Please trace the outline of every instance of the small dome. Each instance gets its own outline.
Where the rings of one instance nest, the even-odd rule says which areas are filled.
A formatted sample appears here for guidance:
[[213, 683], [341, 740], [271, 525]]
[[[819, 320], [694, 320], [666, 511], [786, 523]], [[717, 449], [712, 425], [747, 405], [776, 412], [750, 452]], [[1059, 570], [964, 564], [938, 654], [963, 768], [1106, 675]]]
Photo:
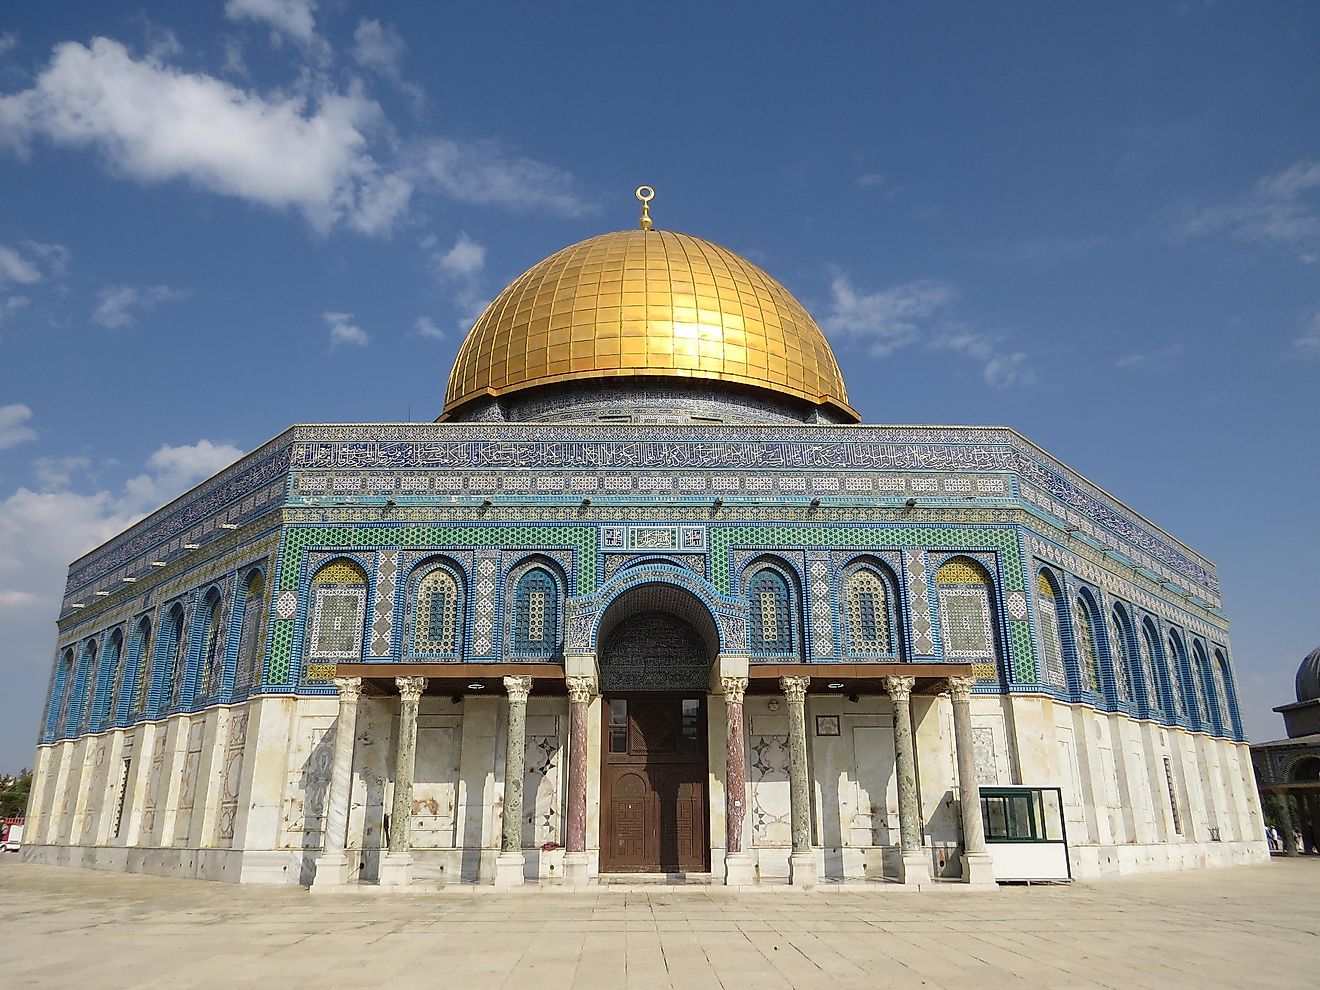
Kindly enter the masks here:
[[1295, 682], [1297, 699], [1298, 703], [1320, 699], [1320, 646], [1304, 657], [1298, 669]]
[[459, 350], [449, 382], [442, 420], [474, 400], [547, 385], [595, 379], [683, 379], [732, 384], [792, 397], [831, 411], [845, 421], [856, 421], [835, 357], [821, 330], [798, 301], [783, 286], [745, 258], [701, 238], [668, 231], [634, 230], [599, 235], [557, 252], [515, 280], [485, 310]]

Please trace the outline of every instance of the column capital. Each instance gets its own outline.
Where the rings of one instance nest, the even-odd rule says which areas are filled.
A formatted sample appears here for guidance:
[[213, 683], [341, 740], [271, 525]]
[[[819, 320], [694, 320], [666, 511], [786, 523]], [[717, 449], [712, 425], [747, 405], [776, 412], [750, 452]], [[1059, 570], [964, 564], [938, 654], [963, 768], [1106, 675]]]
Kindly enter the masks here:
[[803, 703], [811, 678], [805, 676], [779, 677], [779, 686], [790, 703]]
[[532, 676], [505, 676], [502, 680], [511, 703], [525, 703], [531, 690], [533, 680]]
[[356, 701], [361, 693], [363, 681], [361, 677], [336, 677], [334, 681], [341, 701]]
[[915, 676], [886, 676], [885, 683], [887, 692], [894, 702], [906, 702], [910, 700], [911, 693], [915, 685]]
[[948, 686], [954, 703], [966, 702], [970, 701], [972, 689], [976, 682], [976, 678], [968, 676], [954, 676], [947, 679]]
[[721, 687], [727, 703], [732, 704], [742, 704], [750, 680], [744, 676], [721, 676]]
[[[567, 676], [565, 681], [570, 702], [577, 704], [589, 703], [596, 693], [595, 679], [587, 676]], [[506, 685], [510, 678], [506, 678]]]
[[395, 681], [402, 701], [416, 703], [419, 699], [427, 684], [426, 677], [396, 677]]

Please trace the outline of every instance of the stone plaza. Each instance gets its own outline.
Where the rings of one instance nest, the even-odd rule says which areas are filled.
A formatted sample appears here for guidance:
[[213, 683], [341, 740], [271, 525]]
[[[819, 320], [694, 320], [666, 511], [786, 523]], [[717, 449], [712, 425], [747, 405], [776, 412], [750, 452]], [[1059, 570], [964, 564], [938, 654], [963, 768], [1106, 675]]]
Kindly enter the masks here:
[[1304, 858], [1254, 865], [981, 892], [950, 884], [944, 894], [913, 894], [894, 884], [863, 891], [822, 886], [810, 891], [741, 894], [719, 886], [597, 888], [578, 892], [533, 887], [500, 896], [473, 885], [453, 886], [438, 894], [314, 896], [295, 886], [234, 885], [23, 864], [9, 856], [0, 861], [0, 932], [4, 932], [6, 987], [226, 987], [313, 985], [324, 988], [411, 984], [476, 988], [641, 987], [926, 987], [1290, 988], [1315, 986], [1320, 943], [1313, 906], [1320, 861]]

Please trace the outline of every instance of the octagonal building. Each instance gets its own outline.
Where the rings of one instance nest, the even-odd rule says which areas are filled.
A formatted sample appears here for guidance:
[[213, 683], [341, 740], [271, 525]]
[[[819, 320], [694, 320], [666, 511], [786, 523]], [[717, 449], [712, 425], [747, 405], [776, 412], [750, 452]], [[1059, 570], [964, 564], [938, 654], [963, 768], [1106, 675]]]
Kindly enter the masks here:
[[448, 883], [595, 885], [636, 881], [639, 874], [730, 885], [915, 884], [1079, 877], [1248, 862], [1269, 856], [1240, 715], [1220, 583], [1210, 562], [1009, 428], [861, 425], [830, 346], [810, 315], [779, 282], [744, 258], [697, 237], [649, 228], [597, 235], [540, 261], [491, 302], [458, 352], [439, 419], [430, 424], [296, 425], [70, 566], [41, 729], [24, 855], [31, 861], [232, 881], [422, 889]]

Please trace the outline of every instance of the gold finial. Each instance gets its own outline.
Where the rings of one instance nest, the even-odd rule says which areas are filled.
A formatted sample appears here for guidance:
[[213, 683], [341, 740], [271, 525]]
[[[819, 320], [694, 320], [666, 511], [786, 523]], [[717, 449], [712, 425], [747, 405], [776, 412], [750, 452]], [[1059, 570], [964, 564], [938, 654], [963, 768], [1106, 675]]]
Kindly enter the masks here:
[[647, 185], [642, 185], [637, 188], [635, 192], [636, 197], [642, 204], [642, 215], [640, 221], [640, 228], [645, 231], [652, 229], [653, 224], [649, 214], [649, 204], [655, 195], [654, 189]]

